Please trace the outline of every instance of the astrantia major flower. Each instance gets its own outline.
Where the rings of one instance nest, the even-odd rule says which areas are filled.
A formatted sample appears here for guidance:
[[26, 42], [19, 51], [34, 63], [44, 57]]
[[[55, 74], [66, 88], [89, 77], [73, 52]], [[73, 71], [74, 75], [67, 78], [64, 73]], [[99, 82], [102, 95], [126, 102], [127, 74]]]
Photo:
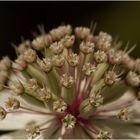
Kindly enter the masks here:
[[0, 130], [15, 130], [17, 131], [0, 137], [3, 138], [29, 138], [33, 139], [40, 138], [56, 138], [60, 139], [71, 138], [101, 139], [122, 138], [140, 138], [139, 120], [140, 114], [139, 108], [140, 90], [140, 61], [132, 59], [129, 55], [132, 49], [128, 50], [125, 48], [124, 50], [120, 50], [120, 43], [115, 42], [109, 34], [105, 32], [101, 32], [97, 35], [92, 34], [90, 29], [86, 27], [77, 27], [73, 30], [69, 24], [53, 29], [47, 33], [42, 30], [41, 34], [31, 41], [25, 41], [16, 48], [17, 57], [15, 61], [10, 60], [8, 57], [3, 57], [0, 63], [0, 106]]

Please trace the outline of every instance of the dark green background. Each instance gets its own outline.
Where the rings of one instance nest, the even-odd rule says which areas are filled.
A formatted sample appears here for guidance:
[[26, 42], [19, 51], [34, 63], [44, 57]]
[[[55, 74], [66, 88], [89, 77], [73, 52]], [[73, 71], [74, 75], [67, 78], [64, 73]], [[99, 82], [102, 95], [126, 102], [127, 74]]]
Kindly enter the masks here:
[[17, 45], [20, 41], [20, 37], [21, 35], [27, 38], [32, 39], [31, 32], [36, 30], [36, 25], [42, 23], [46, 26], [48, 30], [58, 25], [63, 22], [65, 23], [69, 23], [75, 26], [78, 25], [85, 25], [89, 26], [91, 21], [96, 21], [98, 24], [97, 28], [97, 32], [101, 30], [108, 32], [114, 36], [119, 35], [120, 39], [124, 41], [124, 46], [128, 40], [131, 43], [130, 47], [137, 42], [137, 47], [132, 55], [138, 58], [140, 49], [140, 2], [82, 2], [78, 2], [0, 2], [0, 56], [7, 54], [14, 58], [14, 51], [10, 44], [13, 41]]
[[11, 47], [10, 43], [13, 42], [17, 45], [20, 41], [20, 36], [24, 36], [26, 38], [32, 39], [31, 32], [36, 30], [36, 25], [43, 23], [48, 30], [52, 28], [57, 26], [63, 22], [72, 24], [73, 26], [80, 25], [84, 25], [89, 26], [92, 21], [96, 21], [98, 24], [97, 28], [97, 32], [101, 30], [108, 32], [115, 37], [117, 35], [123, 40], [125, 45], [127, 41], [130, 41], [130, 47], [137, 42], [137, 47], [132, 54], [135, 58], [140, 56], [140, 2], [0, 2], [0, 56], [6, 55], [10, 55], [11, 59], [15, 57], [14, 49]]

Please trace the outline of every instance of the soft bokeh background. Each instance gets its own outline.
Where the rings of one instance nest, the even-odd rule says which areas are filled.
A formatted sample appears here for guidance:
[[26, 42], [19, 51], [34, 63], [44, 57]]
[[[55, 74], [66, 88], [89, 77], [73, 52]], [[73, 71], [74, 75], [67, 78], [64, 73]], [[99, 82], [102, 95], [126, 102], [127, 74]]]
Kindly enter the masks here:
[[47, 31], [52, 28], [57, 26], [62, 23], [68, 23], [74, 26], [79, 25], [83, 25], [90, 26], [91, 21], [97, 22], [97, 28], [96, 32], [99, 32], [101, 30], [109, 32], [112, 36], [119, 36], [124, 43], [124, 47], [128, 40], [130, 43], [130, 47], [137, 42], [137, 47], [132, 54], [135, 57], [140, 57], [140, 2], [0, 2], [0, 58], [4, 55], [8, 55], [12, 58], [15, 58], [14, 50], [9, 43], [13, 42], [16, 44], [20, 43], [21, 41], [20, 37], [22, 36], [26, 39], [32, 39], [32, 34], [31, 36], [32, 31], [37, 31], [36, 24], [44, 24], [47, 30]]
[[75, 26], [78, 25], [83, 25], [90, 26], [91, 21], [97, 21], [97, 28], [96, 32], [102, 30], [108, 32], [115, 37], [117, 34], [124, 42], [124, 46], [129, 40], [130, 46], [137, 43], [137, 47], [132, 55], [136, 57], [140, 56], [139, 52], [140, 50], [140, 2], [0, 2], [0, 56], [9, 55], [14, 59], [14, 50], [9, 43], [13, 42], [17, 44], [21, 41], [20, 38], [21, 36], [32, 39], [31, 32], [37, 30], [36, 25], [39, 24], [44, 24], [47, 30], [57, 26], [62, 23], [69, 23]]

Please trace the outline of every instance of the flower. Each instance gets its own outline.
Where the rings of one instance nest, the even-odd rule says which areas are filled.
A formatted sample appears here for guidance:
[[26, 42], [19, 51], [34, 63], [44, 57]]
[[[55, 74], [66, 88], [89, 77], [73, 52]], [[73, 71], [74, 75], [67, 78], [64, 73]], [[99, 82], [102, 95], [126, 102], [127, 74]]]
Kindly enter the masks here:
[[124, 51], [119, 49], [118, 44], [114, 45], [112, 36], [105, 32], [101, 32], [97, 35], [93, 35], [88, 27], [76, 27], [73, 34], [72, 27], [69, 25], [64, 25], [51, 30], [47, 33], [44, 32], [31, 41], [28, 40], [19, 45], [16, 49], [18, 57], [13, 61], [8, 57], [3, 57], [0, 63], [0, 130], [11, 130], [15, 132], [0, 136], [0, 139], [18, 139], [23, 138], [38, 139], [69, 139], [67, 138], [76, 139], [92, 139], [133, 138], [140, 138], [140, 131], [139, 127], [140, 119], [139, 103], [140, 97], [140, 69], [139, 67], [140, 63], [139, 58], [135, 60], [130, 57], [129, 54], [132, 49], [126, 51], [126, 47]]

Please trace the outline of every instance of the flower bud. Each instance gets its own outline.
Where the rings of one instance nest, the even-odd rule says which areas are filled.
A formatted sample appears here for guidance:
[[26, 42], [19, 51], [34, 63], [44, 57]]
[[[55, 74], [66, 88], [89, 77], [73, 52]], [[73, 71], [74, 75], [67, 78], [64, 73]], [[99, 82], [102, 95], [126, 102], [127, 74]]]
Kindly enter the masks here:
[[130, 73], [129, 71], [126, 77], [126, 80], [128, 84], [135, 87], [135, 86], [139, 86], [140, 84], [140, 78], [138, 74], [134, 72], [130, 71]]
[[18, 45], [20, 46], [16, 47], [16, 49], [19, 54], [23, 54], [27, 49], [31, 47], [31, 42], [28, 40], [27, 40], [22, 43]]
[[52, 42], [52, 39], [50, 35], [48, 34], [43, 35], [39, 36], [32, 41], [32, 45], [34, 49], [39, 50], [41, 50], [47, 47], [49, 47]]
[[57, 67], [62, 67], [65, 63], [65, 58], [61, 55], [55, 55], [53, 58], [53, 65]]
[[133, 70], [135, 67], [135, 63], [133, 59], [131, 58], [129, 58], [131, 57], [126, 54], [122, 56], [122, 61], [121, 62], [124, 67], [130, 70]]
[[98, 63], [102, 63], [107, 61], [107, 56], [105, 52], [103, 51], [98, 50], [95, 54], [94, 52], [94, 57], [96, 62]]
[[12, 67], [14, 68], [22, 71], [23, 70], [27, 67], [27, 64], [25, 60], [24, 59], [24, 55], [22, 54], [20, 55], [19, 55], [15, 61], [15, 62]]
[[7, 56], [6, 56], [1, 59], [3, 60], [0, 60], [0, 70], [8, 70], [11, 66], [11, 61], [9, 57]]
[[120, 64], [122, 62], [122, 58], [124, 54], [123, 53], [123, 52], [119, 50], [119, 51], [114, 50], [116, 49], [109, 49], [107, 53], [108, 53], [108, 58], [110, 63], [113, 64]]
[[136, 59], [134, 63], [134, 69], [138, 72], [140, 72], [140, 59]]
[[50, 58], [43, 58], [41, 61], [38, 57], [37, 62], [37, 63], [44, 72], [49, 72], [52, 68], [52, 62]]
[[50, 45], [50, 48], [54, 54], [61, 54], [63, 51], [64, 47], [62, 43], [63, 42], [58, 41], [60, 42], [55, 42]]
[[75, 30], [75, 34], [79, 39], [83, 39], [87, 38], [87, 37], [90, 33], [90, 29], [86, 27], [76, 27]]
[[93, 53], [94, 49], [94, 45], [95, 47], [94, 43], [90, 42], [83, 42], [85, 41], [81, 42], [80, 46], [80, 50], [84, 53], [86, 54]]
[[30, 49], [28, 49], [25, 51], [23, 56], [25, 61], [29, 63], [31, 63], [35, 61], [37, 55], [35, 50], [28, 48]]
[[65, 26], [60, 26], [57, 28], [51, 30], [50, 33], [51, 36], [53, 41], [58, 41], [59, 40], [66, 35], [70, 35], [72, 31], [72, 27], [69, 25], [63, 25]]
[[19, 81], [12, 81], [9, 85], [10, 88], [14, 94], [19, 95], [23, 94], [24, 92], [24, 88], [21, 82]]
[[69, 48], [73, 46], [75, 40], [75, 36], [73, 35], [71, 36], [67, 35], [63, 38], [62, 39], [61, 41], [64, 46], [64, 47]]
[[105, 32], [100, 32], [97, 38], [97, 40], [96, 44], [98, 49], [105, 51], [109, 50], [110, 46], [111, 46], [112, 38], [110, 35]]

